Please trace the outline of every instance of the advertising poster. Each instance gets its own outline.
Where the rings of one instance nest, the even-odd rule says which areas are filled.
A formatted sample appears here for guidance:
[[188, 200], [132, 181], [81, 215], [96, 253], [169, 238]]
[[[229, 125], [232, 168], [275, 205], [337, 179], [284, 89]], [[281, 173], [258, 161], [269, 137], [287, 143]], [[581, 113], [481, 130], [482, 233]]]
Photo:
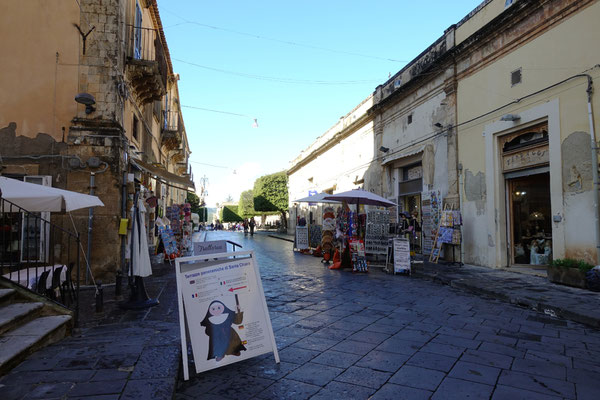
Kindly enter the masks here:
[[297, 226], [296, 229], [296, 248], [301, 250], [309, 248], [308, 226]]
[[410, 252], [410, 243], [408, 239], [404, 238], [393, 238], [394, 262], [394, 273], [411, 273]]
[[366, 230], [365, 239], [366, 253], [371, 254], [387, 254], [390, 214], [389, 210], [369, 210], [367, 214]]
[[430, 254], [434, 246], [435, 232], [439, 224], [441, 207], [441, 195], [439, 191], [429, 191], [425, 192], [422, 192], [422, 223], [423, 245], [423, 254]]
[[[274, 337], [258, 272], [252, 252], [238, 252], [214, 255], [221, 261], [202, 261], [194, 257], [181, 258], [176, 261], [178, 276], [178, 289], [180, 296], [180, 318], [184, 315], [189, 334], [197, 373], [213, 369], [267, 353], [275, 351], [275, 358], [278, 363]], [[184, 349], [184, 380], [187, 370], [187, 353]], [[182, 350], [187, 347], [184, 333], [182, 339]], [[181, 299], [183, 299], [184, 314], [181, 309]], [[228, 258], [234, 254], [237, 258]], [[183, 324], [180, 320], [183, 332]]]

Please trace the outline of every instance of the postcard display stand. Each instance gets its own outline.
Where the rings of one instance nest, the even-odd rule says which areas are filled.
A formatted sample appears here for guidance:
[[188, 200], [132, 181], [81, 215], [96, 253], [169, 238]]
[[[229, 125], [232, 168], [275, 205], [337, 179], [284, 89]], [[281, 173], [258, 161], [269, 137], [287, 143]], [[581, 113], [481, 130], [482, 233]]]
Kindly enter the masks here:
[[433, 244], [433, 248], [429, 260], [438, 263], [443, 244], [446, 244], [452, 246], [453, 258], [452, 262], [455, 262], [454, 251], [455, 247], [460, 245], [462, 240], [461, 235], [462, 216], [460, 210], [453, 210], [446, 206], [442, 212], [439, 224]]
[[175, 259], [184, 379], [189, 380], [186, 331], [189, 334], [196, 372], [199, 373], [268, 353], [274, 352], [275, 363], [279, 363], [279, 357], [258, 268], [252, 251], [210, 254], [210, 260], [203, 256], [184, 257]]

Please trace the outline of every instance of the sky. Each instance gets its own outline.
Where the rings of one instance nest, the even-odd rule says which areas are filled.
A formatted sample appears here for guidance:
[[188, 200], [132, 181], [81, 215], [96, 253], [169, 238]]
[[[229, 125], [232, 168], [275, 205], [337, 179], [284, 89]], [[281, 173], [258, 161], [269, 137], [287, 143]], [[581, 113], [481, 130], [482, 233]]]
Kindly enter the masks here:
[[442, 35], [445, 29], [459, 21], [483, 1], [479, 0], [364, 1], [352, 0], [257, 1], [157, 0], [175, 74], [180, 74], [179, 88], [180, 102], [191, 152], [190, 161], [198, 194], [201, 186], [201, 178], [206, 177], [207, 205], [213, 207], [229, 198], [237, 201], [242, 191], [251, 189], [257, 177], [287, 169], [290, 161], [375, 90]]

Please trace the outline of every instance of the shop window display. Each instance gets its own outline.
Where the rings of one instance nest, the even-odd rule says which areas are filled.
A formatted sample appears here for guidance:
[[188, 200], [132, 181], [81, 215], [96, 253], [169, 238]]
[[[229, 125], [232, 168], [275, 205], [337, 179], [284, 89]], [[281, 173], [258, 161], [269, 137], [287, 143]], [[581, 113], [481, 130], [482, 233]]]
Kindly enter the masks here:
[[513, 242], [513, 264], [548, 265], [552, 260], [552, 236], [549, 173], [543, 173], [509, 180], [510, 199], [511, 227]]

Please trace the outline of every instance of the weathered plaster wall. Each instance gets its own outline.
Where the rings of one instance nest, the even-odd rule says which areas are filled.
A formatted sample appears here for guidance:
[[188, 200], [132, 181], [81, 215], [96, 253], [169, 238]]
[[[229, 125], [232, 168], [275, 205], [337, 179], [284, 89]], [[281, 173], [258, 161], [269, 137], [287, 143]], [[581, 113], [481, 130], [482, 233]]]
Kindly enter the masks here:
[[[39, 138], [38, 134], [42, 133], [51, 137], [56, 141], [61, 141], [63, 136], [62, 126], [67, 128], [77, 108], [74, 98], [78, 92], [77, 83], [77, 71], [79, 43], [80, 36], [73, 24], [80, 24], [79, 9], [76, 2], [67, 0], [57, 0], [50, 2], [39, 0], [24, 1], [20, 0], [3, 0], [0, 13], [0, 46], [2, 72], [0, 78], [0, 129], [16, 123], [15, 130], [17, 135], [37, 139], [30, 143], [35, 143], [40, 139], [42, 147], [47, 141], [45, 137]], [[3, 144], [0, 148], [2, 156], [13, 151]]]
[[[594, 28], [600, 15], [600, 3], [596, 2], [588, 7], [577, 12], [561, 14], [560, 5], [571, 6], [572, 1], [547, 2], [543, 11], [536, 12], [505, 35], [499, 29], [492, 45], [481, 42], [473, 51], [462, 54], [457, 61], [458, 72], [458, 123], [462, 124], [458, 129], [460, 161], [464, 169], [463, 205], [465, 225], [464, 234], [466, 261], [491, 266], [501, 266], [506, 264], [506, 226], [504, 181], [497, 158], [499, 151], [493, 139], [485, 151], [490, 126], [496, 136], [517, 131], [530, 124], [546, 120], [550, 121], [550, 163], [552, 212], [561, 216], [561, 222], [553, 224], [553, 251], [555, 258], [576, 254], [592, 262], [595, 239], [591, 191], [584, 191], [590, 184], [582, 182], [582, 191], [578, 191], [568, 184], [573, 181], [573, 165], [583, 179], [589, 170], [586, 166], [589, 159], [589, 147], [585, 150], [585, 135], [589, 135], [585, 87], [586, 78], [578, 78], [468, 123], [463, 123], [522, 97], [529, 95], [569, 77], [585, 71], [593, 76], [595, 82], [600, 80], [600, 70], [594, 67], [598, 61], [595, 52], [589, 52], [600, 41], [600, 31]], [[485, 173], [487, 201], [484, 209], [469, 181]], [[522, 83], [510, 86], [510, 73], [518, 68], [522, 69]], [[510, 113], [520, 115], [522, 120], [515, 122], [500, 122], [500, 116]], [[600, 95], [595, 91], [592, 102], [595, 115], [600, 112]], [[507, 51], [506, 44], [516, 40], [521, 44]], [[527, 37], [523, 32], [536, 33], [538, 37]], [[552, 13], [566, 17], [551, 19]], [[491, 238], [481, 233], [485, 231], [490, 232]], [[539, 66], [555, 66], [547, 69]], [[599, 128], [596, 117], [596, 133]], [[496, 248], [489, 249], [493, 242]]]

